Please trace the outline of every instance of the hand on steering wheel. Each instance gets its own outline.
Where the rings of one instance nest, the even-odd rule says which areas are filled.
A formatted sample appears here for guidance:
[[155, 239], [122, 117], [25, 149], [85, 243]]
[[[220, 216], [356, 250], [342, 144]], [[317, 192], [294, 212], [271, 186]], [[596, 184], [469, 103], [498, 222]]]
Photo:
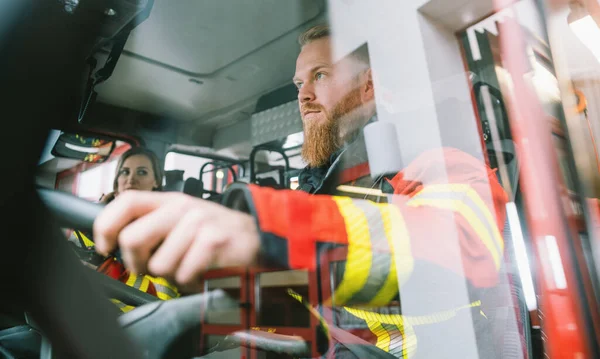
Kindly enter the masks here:
[[107, 255], [118, 246], [126, 266], [134, 273], [145, 273], [166, 278], [173, 281], [185, 291], [196, 291], [201, 289], [199, 278], [208, 269], [214, 267], [250, 266], [256, 259], [260, 244], [258, 231], [254, 218], [247, 214], [227, 208], [218, 204], [188, 196], [180, 193], [166, 193], [129, 190], [121, 194], [102, 211], [94, 223], [94, 235], [97, 252]]

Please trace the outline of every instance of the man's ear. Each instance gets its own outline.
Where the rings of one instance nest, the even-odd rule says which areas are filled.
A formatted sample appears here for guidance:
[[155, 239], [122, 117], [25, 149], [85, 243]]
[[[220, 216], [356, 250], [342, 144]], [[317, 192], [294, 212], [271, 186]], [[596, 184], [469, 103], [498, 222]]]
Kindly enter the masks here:
[[374, 87], [372, 75], [372, 70], [369, 68], [362, 74], [363, 78], [361, 90], [361, 98], [363, 103], [368, 103], [374, 100]]

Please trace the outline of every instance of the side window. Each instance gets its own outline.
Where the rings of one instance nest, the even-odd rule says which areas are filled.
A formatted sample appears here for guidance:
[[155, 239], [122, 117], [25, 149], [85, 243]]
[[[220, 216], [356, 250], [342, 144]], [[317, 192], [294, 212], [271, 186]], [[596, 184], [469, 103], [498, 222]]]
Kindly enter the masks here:
[[207, 195], [211, 195], [218, 194], [223, 192], [227, 184], [231, 183], [240, 174], [239, 165], [233, 162], [215, 160], [211, 158], [198, 156], [176, 152], [168, 152], [165, 158], [165, 171], [183, 171], [182, 180], [186, 180], [189, 178], [195, 178], [201, 180], [202, 192]]
[[113, 182], [118, 160], [114, 159], [109, 162], [84, 171], [79, 175], [79, 184], [77, 192], [77, 196], [91, 200], [98, 200], [102, 195], [113, 191]]

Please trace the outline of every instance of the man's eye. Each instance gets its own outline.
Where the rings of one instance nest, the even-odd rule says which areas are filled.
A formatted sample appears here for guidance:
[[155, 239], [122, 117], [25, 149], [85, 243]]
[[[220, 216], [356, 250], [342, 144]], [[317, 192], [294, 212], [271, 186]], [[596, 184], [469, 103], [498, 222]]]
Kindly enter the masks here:
[[327, 75], [323, 74], [325, 73], [319, 72], [317, 74], [316, 72], [315, 78], [316, 80], [320, 80], [324, 78]]
[[300, 90], [303, 85], [303, 83], [295, 83], [295, 85], [298, 91], [299, 90]]

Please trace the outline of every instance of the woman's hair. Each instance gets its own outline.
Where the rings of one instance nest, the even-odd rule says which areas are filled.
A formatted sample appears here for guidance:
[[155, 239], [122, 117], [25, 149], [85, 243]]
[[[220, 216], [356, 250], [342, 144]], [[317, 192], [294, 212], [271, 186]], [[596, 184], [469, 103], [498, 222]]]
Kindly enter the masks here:
[[162, 168], [160, 166], [158, 158], [155, 153], [148, 149], [141, 147], [133, 147], [124, 153], [123, 153], [120, 158], [117, 165], [114, 179], [113, 184], [113, 190], [116, 194], [118, 187], [118, 180], [119, 174], [125, 161], [130, 157], [136, 155], [142, 155], [148, 158], [152, 164], [152, 168], [154, 173], [154, 177], [158, 186], [156, 190], [162, 190], [163, 174]]

